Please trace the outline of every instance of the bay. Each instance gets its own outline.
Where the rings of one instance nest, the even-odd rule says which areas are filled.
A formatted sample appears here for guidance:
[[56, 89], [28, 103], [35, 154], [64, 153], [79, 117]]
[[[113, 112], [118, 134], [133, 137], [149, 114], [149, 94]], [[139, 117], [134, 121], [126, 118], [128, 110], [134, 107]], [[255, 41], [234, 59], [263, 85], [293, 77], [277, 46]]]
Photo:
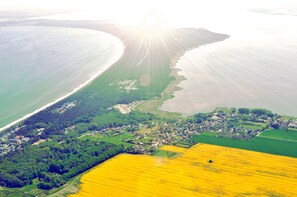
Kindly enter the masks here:
[[178, 85], [183, 89], [174, 93], [174, 98], [167, 101], [161, 106], [162, 110], [174, 112], [180, 112], [186, 115], [190, 115], [200, 112], [206, 112], [214, 110], [217, 107], [238, 107], [265, 108], [271, 110], [276, 113], [288, 115], [297, 116], [297, 22], [297, 17], [288, 15], [274, 15], [241, 11], [233, 15], [231, 14], [226, 18], [222, 15], [221, 23], [211, 23], [203, 24], [203, 26], [213, 31], [229, 34], [230, 38], [224, 41], [208, 45], [189, 51], [181, 58], [177, 64], [177, 68], [181, 69], [180, 74], [187, 78]]

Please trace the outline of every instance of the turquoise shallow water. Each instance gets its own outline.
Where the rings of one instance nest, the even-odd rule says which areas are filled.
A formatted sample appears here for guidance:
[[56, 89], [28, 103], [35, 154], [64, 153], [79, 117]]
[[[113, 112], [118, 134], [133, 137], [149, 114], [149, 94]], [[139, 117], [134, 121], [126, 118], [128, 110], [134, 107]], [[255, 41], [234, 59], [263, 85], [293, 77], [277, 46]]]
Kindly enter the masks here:
[[0, 28], [0, 128], [16, 120], [69, 93], [96, 75], [102, 72], [118, 59], [121, 55], [123, 51], [123, 45], [117, 38], [105, 33], [92, 30], [79, 29], [75, 28], [18, 26], [20, 27], [4, 27]]

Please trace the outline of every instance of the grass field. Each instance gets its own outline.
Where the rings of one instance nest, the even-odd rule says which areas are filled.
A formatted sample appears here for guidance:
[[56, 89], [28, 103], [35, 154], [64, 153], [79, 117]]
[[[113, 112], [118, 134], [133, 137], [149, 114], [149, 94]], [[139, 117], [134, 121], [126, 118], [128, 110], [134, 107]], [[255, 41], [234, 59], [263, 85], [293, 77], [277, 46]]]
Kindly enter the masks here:
[[155, 156], [165, 157], [170, 159], [175, 158], [179, 156], [187, 150], [188, 149], [177, 146], [167, 145], [165, 145], [161, 147], [153, 152], [152, 155]]
[[129, 143], [124, 142], [126, 141], [124, 140], [130, 140], [134, 139], [134, 135], [129, 133], [124, 133], [120, 134], [119, 132], [119, 134], [111, 136], [105, 136], [101, 134], [97, 134], [92, 136], [85, 136], [81, 138], [84, 139], [88, 139], [98, 141], [102, 141], [118, 145], [122, 145], [121, 144], [127, 147], [129, 147], [133, 145]]
[[247, 129], [258, 130], [262, 130], [266, 128], [268, 126], [267, 123], [258, 123], [247, 121], [241, 121], [240, 124], [243, 128]]
[[[139, 155], [121, 154], [103, 163], [84, 175], [81, 180], [81, 189], [78, 193], [70, 196], [99, 196], [294, 196], [297, 192], [297, 159], [293, 158], [273, 155], [250, 151], [212, 145], [200, 144], [185, 150], [179, 157], [172, 159], [143, 155]], [[211, 164], [208, 160], [212, 160]]]
[[293, 157], [297, 157], [297, 142], [283, 140], [264, 137], [258, 136], [247, 141], [241, 140], [237, 140], [229, 138], [223, 138], [214, 136], [207, 133], [202, 133], [202, 134], [192, 137], [191, 140], [195, 143], [204, 143], [217, 145], [230, 147], [243, 149], [262, 152], [267, 153], [273, 154]]
[[186, 151], [188, 149], [180, 147], [177, 146], [165, 145], [161, 147], [157, 150], [169, 151], [177, 153], [182, 153]]
[[50, 190], [42, 190], [37, 188], [37, 186], [36, 181], [33, 181], [33, 185], [26, 186], [20, 189], [21, 188], [12, 188], [0, 187], [0, 197], [7, 197], [5, 196], [14, 197], [32, 197], [37, 196], [42, 197], [46, 196], [53, 197], [61, 197], [65, 196], [69, 194], [72, 194], [80, 190], [77, 186], [82, 175], [78, 175], [66, 183], [66, 184], [59, 188], [55, 188]]
[[151, 154], [154, 156], [164, 157], [169, 158], [173, 158], [179, 155], [177, 154], [179, 153], [171, 152], [173, 151], [160, 150], [156, 150]]
[[293, 129], [288, 129], [288, 131], [280, 129], [269, 129], [271, 130], [267, 130], [261, 133], [260, 136], [263, 137], [278, 139], [286, 140], [295, 141], [297, 142], [297, 130]]

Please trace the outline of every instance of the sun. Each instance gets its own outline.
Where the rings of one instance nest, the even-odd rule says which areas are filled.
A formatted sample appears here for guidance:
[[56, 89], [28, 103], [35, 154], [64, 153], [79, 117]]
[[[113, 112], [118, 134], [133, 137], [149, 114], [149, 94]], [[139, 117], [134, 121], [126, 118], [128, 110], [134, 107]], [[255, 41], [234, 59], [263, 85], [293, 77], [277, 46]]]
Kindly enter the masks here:
[[149, 40], [150, 41], [156, 41], [162, 39], [164, 33], [164, 29], [162, 21], [162, 17], [156, 13], [150, 13], [146, 14], [142, 17], [141, 22], [136, 25], [138, 28], [138, 29], [144, 37], [144, 38]]
[[155, 15], [149, 15], [145, 17], [145, 24], [147, 28], [155, 28], [159, 25], [159, 21], [157, 16]]

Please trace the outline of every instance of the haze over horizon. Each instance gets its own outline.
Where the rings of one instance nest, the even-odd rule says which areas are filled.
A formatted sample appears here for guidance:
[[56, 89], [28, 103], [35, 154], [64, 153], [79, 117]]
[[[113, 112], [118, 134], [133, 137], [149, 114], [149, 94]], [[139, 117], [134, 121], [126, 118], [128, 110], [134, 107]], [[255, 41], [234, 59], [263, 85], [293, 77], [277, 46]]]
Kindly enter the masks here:
[[237, 19], [233, 17], [237, 12], [252, 8], [270, 9], [286, 11], [297, 10], [297, 3], [291, 0], [254, 0], [250, 1], [244, 0], [239, 1], [235, 0], [227, 0], [223, 1], [215, 0], [205, 1], [199, 0], [171, 1], [165, 0], [159, 1], [155, 0], [151, 1], [143, 0], [139, 1], [135, 0], [118, 1], [118, 0], [105, 1], [87, 0], [76, 0], [72, 1], [68, 0], [46, 0], [42, 1], [34, 0], [28, 0], [24, 1], [14, 0], [8, 1], [4, 0], [0, 0], [0, 11], [13, 11], [20, 12], [26, 11], [45, 12], [45, 15], [52, 11], [54, 15], [56, 11], [63, 12], [81, 12], [80, 19], [107, 20], [118, 20], [124, 24], [138, 24], [142, 19], [148, 15], [156, 15], [164, 26], [191, 26], [195, 20], [201, 23], [213, 22], [214, 20], [223, 21], [217, 16], [223, 15], [233, 20]]
[[294, 196], [297, 192], [297, 79], [297, 0], [124, 0], [0, 0], [0, 196], [97, 196], [193, 196]]

